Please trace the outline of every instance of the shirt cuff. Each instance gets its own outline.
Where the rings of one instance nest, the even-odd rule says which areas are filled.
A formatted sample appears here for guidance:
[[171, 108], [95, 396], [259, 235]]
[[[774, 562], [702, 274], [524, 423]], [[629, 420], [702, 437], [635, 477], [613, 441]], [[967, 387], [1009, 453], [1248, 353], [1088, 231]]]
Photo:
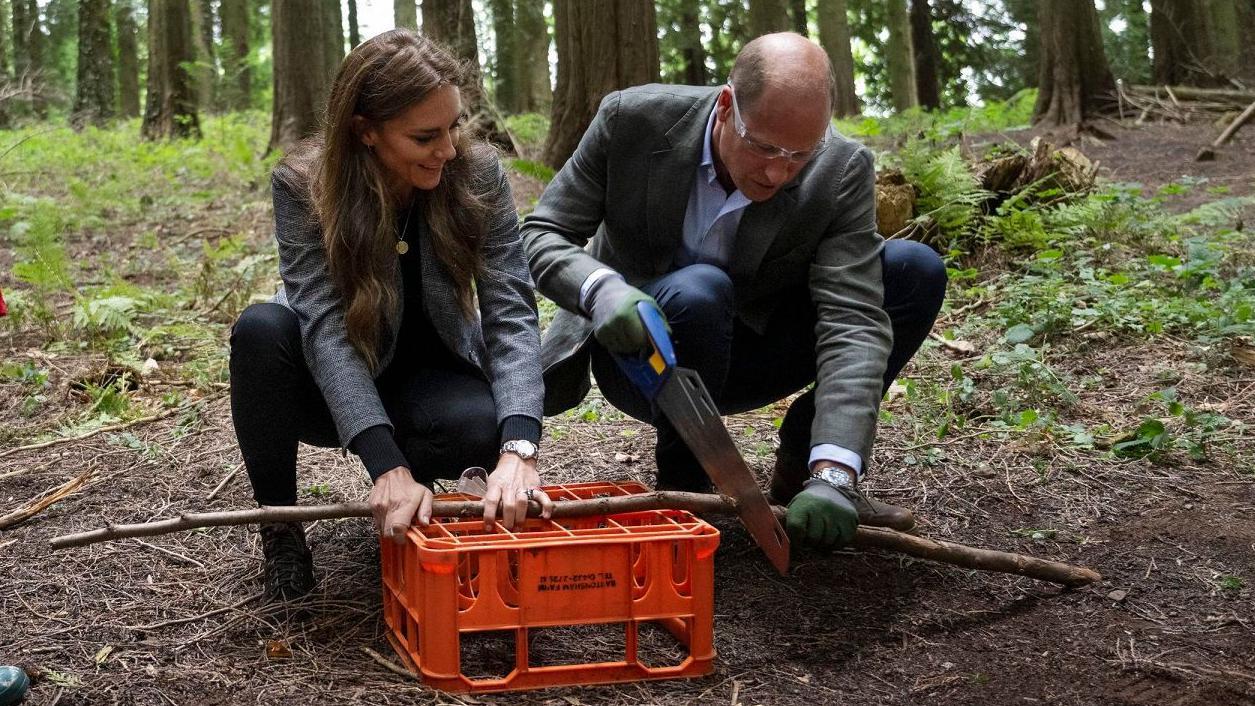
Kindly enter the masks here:
[[617, 274], [614, 270], [603, 267], [595, 269], [592, 273], [591, 272], [581, 285], [579, 296], [579, 306], [584, 313], [590, 314], [588, 298], [592, 290], [597, 283], [608, 276], [616, 276]]
[[863, 463], [861, 457], [857, 453], [835, 444], [819, 444], [812, 447], [809, 460], [809, 466], [813, 467], [816, 462], [823, 460], [839, 463], [854, 469], [860, 480], [863, 474]]
[[539, 420], [523, 415], [512, 415], [505, 418], [500, 424], [500, 438], [502, 443], [513, 440], [526, 440], [538, 445], [541, 437], [541, 424]]
[[399, 448], [388, 425], [375, 425], [365, 429], [352, 439], [349, 445], [350, 450], [361, 458], [372, 481], [376, 480], [381, 475], [399, 466], [409, 468], [409, 463]]

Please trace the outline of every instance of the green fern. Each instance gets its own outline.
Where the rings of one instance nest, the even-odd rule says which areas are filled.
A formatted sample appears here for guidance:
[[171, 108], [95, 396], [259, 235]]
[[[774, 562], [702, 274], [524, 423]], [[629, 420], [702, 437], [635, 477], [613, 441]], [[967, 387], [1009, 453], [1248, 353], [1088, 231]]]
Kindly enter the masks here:
[[912, 139], [904, 146], [899, 155], [902, 170], [908, 182], [916, 186], [920, 192], [916, 207], [918, 222], [932, 221], [946, 237], [960, 236], [971, 231], [980, 213], [980, 205], [990, 197], [989, 192], [982, 188], [957, 147], [936, 151], [923, 140]]

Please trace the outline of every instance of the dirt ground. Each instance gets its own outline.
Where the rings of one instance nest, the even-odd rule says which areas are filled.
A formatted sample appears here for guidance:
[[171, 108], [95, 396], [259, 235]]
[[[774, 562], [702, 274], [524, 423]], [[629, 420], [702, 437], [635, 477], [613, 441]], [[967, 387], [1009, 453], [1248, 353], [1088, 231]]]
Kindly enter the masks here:
[[[875, 551], [796, 552], [789, 576], [777, 576], [734, 521], [714, 520], [723, 533], [716, 559], [715, 673], [701, 678], [467, 698], [441, 694], [386, 669], [367, 649], [393, 660], [381, 620], [378, 547], [368, 520], [323, 520], [308, 528], [319, 582], [302, 618], [260, 603], [260, 546], [255, 528], [212, 529], [51, 553], [49, 538], [112, 523], [147, 521], [188, 512], [250, 508], [251, 499], [232, 432], [225, 388], [212, 385], [191, 393], [173, 364], [135, 393], [153, 399], [178, 389], [192, 402], [155, 421], [41, 449], [18, 449], [41, 425], [18, 417], [15, 387], [0, 386], [0, 425], [20, 431], [0, 454], [0, 516], [79, 476], [86, 478], [79, 491], [0, 534], [0, 663], [24, 663], [37, 677], [28, 704], [555, 704], [1088, 704], [1197, 706], [1255, 704], [1255, 474], [1255, 441], [1242, 434], [1218, 437], [1204, 462], [1174, 450], [1158, 462], [1121, 460], [1028, 434], [1003, 438], [977, 426], [941, 440], [915, 431], [909, 399], [890, 399], [866, 486], [878, 497], [914, 508], [925, 536], [1087, 565], [1104, 574], [1101, 583], [1074, 591], [1014, 576], [964, 570]], [[1063, 373], [1098, 375], [1103, 382], [1078, 388], [1072, 415], [1091, 421], [1140, 419], [1147, 394], [1174, 380], [1182, 403], [1255, 425], [1255, 370], [1217, 352], [1164, 336], [1151, 343], [1091, 331], [1057, 345], [1052, 360]], [[1158, 188], [1190, 174], [1241, 195], [1255, 187], [1255, 130], [1248, 129], [1215, 163], [1194, 163], [1201, 129], [1156, 126], [1118, 130], [1119, 141], [1085, 147], [1113, 178]], [[548, 419], [543, 470], [549, 480], [653, 479], [652, 431], [592, 400], [583, 418]], [[357, 461], [327, 450], [301, 451], [302, 504], [362, 500], [369, 488]], [[30, 339], [0, 336], [7, 358], [33, 360], [50, 370], [52, 407], [78, 404], [69, 382], [99, 370], [101, 357], [41, 353]], [[732, 434], [764, 485], [770, 474], [779, 407], [728, 419]], [[930, 342], [905, 372], [916, 380], [945, 377], [961, 355]], [[553, 649], [558, 660], [596, 652], [603, 637], [572, 634]], [[267, 658], [270, 640], [284, 640], [291, 657]], [[254, 235], [269, 237], [263, 208]], [[963, 315], [945, 312], [940, 328]]]

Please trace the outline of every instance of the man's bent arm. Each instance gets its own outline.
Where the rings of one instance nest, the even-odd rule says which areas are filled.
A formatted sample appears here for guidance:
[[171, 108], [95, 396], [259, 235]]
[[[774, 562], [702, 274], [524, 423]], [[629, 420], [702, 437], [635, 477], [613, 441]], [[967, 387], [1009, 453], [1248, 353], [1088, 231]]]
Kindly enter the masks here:
[[839, 181], [837, 197], [838, 212], [820, 245], [810, 271], [810, 291], [818, 312], [816, 327], [817, 348], [816, 414], [811, 437], [812, 446], [834, 444], [857, 453], [864, 462], [869, 457], [875, 433], [884, 375], [892, 340], [890, 321], [883, 307], [883, 284], [880, 259], [884, 242], [875, 230], [874, 168], [871, 153], [862, 146], [851, 155]]
[[524, 219], [521, 232], [532, 275], [539, 291], [569, 311], [583, 313], [580, 300], [581, 288], [590, 275], [605, 266], [582, 249], [597, 231], [605, 216], [607, 192], [607, 155], [615, 118], [619, 107], [620, 94], [614, 91], [603, 99], [597, 113], [573, 154], [545, 190], [535, 210]]

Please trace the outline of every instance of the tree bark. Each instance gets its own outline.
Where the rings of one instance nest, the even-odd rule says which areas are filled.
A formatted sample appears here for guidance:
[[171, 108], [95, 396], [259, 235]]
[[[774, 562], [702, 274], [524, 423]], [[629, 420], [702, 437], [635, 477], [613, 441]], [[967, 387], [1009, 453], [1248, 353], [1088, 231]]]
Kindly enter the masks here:
[[423, 33], [428, 37], [443, 44], [464, 60], [471, 61], [478, 68], [478, 48], [474, 20], [474, 12], [471, 0], [422, 0]]
[[681, 0], [679, 11], [680, 36], [682, 49], [681, 54], [684, 64], [684, 83], [697, 86], [706, 85], [708, 78], [705, 62], [706, 54], [702, 43], [699, 0]]
[[786, 0], [749, 0], [749, 25], [752, 37], [757, 37], [769, 33], [785, 31], [791, 29]]
[[394, 0], [393, 4], [394, 10], [394, 26], [398, 28], [403, 28], [418, 29], [418, 13], [416, 0]]
[[224, 107], [228, 110], [244, 110], [250, 107], [252, 88], [252, 68], [249, 63], [250, 47], [250, 17], [249, 0], [222, 0], [219, 11], [223, 41], [222, 61], [224, 73], [222, 89]]
[[516, 113], [523, 112], [521, 105], [521, 73], [523, 66], [518, 56], [520, 35], [516, 20], [513, 0], [490, 0], [489, 7], [492, 18], [495, 46], [495, 50], [491, 70], [495, 101], [501, 110], [508, 113]]
[[1155, 83], [1192, 85], [1205, 87], [1222, 85], [1226, 82], [1214, 66], [1215, 36], [1206, 0], [1151, 0], [1151, 38], [1154, 56], [1153, 74]]
[[350, 50], [358, 45], [361, 41], [360, 30], [358, 20], [358, 13], [357, 0], [347, 0], [347, 15], [349, 39]]
[[176, 137], [201, 137], [194, 82], [184, 67], [195, 60], [192, 35], [191, 10], [187, 0], [150, 0], [148, 16], [148, 79], [146, 109], [142, 127], [142, 136], [148, 139], [166, 139]]
[[550, 31], [544, 15], [544, 0], [515, 0], [515, 13], [519, 43], [518, 47], [520, 92], [519, 109], [524, 112], [542, 112], [550, 109], [553, 98], [553, 89], [551, 81], [549, 53], [550, 47]]
[[287, 150], [297, 142], [315, 133], [324, 110], [333, 75], [327, 70], [330, 41], [329, 15], [325, 11], [310, 12], [304, 0], [272, 0], [271, 11], [274, 80], [271, 135], [268, 150]]
[[856, 93], [854, 79], [854, 67], [850, 43], [850, 31], [846, 0], [819, 0], [817, 13], [820, 41], [833, 67], [836, 81], [836, 102], [834, 108], [834, 114], [839, 117], [856, 115], [862, 110]]
[[659, 66], [656, 13], [653, 3], [646, 0], [554, 0], [555, 32], [558, 54], [558, 77], [549, 132], [541, 161], [556, 169], [570, 157], [595, 113], [602, 97], [614, 90], [658, 80]]
[[793, 31], [805, 37], [809, 35], [809, 30], [808, 15], [806, 5], [806, 0], [789, 0], [789, 14]]
[[[1073, 587], [1079, 587], [1101, 580], [1101, 575], [1091, 569], [1019, 554], [970, 547], [877, 527], [858, 527], [852, 546], [890, 550], [928, 560], [974, 569], [1020, 575]], [[357, 502], [336, 505], [271, 507], [242, 511], [189, 514], [165, 520], [135, 525], [112, 525], [96, 530], [53, 538], [51, 549], [59, 550], [119, 539], [152, 536], [201, 527], [230, 526], [280, 521], [297, 522], [349, 517], [372, 517], [368, 503]], [[708, 514], [731, 514], [736, 512], [736, 504], [731, 498], [719, 495], [663, 491], [637, 495], [566, 501], [556, 504], [552, 518], [581, 517], [664, 509], [675, 509]], [[477, 518], [483, 515], [482, 502], [437, 500], [433, 503], [432, 518]], [[532, 502], [528, 516], [539, 516], [540, 504]], [[785, 509], [776, 507], [777, 517], [783, 517]]]
[[217, 71], [214, 47], [214, 15], [211, 0], [191, 0], [192, 37], [196, 64], [193, 73], [195, 78], [198, 106], [201, 111], [212, 111], [215, 107]]
[[341, 4], [337, 1], [322, 4], [324, 15], [324, 40], [323, 65], [329, 87], [337, 74], [345, 56], [343, 19]]
[[47, 118], [47, 105], [43, 92], [44, 58], [47, 39], [39, 19], [39, 11], [36, 0], [11, 0], [13, 19], [14, 69], [16, 80], [28, 88], [31, 93], [31, 107], [36, 116], [42, 119]]
[[916, 81], [911, 34], [911, 24], [907, 9], [907, 0], [888, 0], [887, 6], [889, 39], [886, 48], [886, 66], [889, 76], [891, 101], [895, 111], [901, 112], [919, 105], [916, 89]]
[[[1240, 60], [1243, 41], [1237, 0], [1208, 0], [1210, 26], [1213, 30], [1213, 64], [1216, 71], [1223, 78], [1233, 78], [1239, 76], [1241, 71]], [[1255, 41], [1255, 37], [1246, 36], [1247, 43]]]
[[138, 29], [134, 14], [133, 0], [118, 0], [115, 10], [115, 21], [117, 36], [118, 62], [118, 83], [119, 93], [118, 108], [120, 116], [128, 118], [140, 116], [140, 109], [138, 39]]
[[936, 110], [941, 108], [939, 72], [941, 58], [933, 32], [931, 9], [928, 0], [911, 0], [910, 13], [912, 44], [914, 48], [914, 63], [916, 82], [916, 91], [919, 105], [927, 109]]
[[101, 125], [114, 116], [114, 103], [117, 94], [114, 90], [113, 61], [113, 44], [111, 40], [109, 0], [81, 0], [78, 11], [78, 54], [77, 71], [78, 79], [75, 83], [73, 111], [70, 116], [70, 123], [78, 129], [88, 124]]
[[1039, 21], [1041, 41], [1038, 86], [1039, 91], [1033, 119], [1034, 124], [1045, 122], [1052, 125], [1080, 125], [1108, 104], [1115, 85], [1101, 42], [1101, 31], [1093, 0], [1039, 0]]

